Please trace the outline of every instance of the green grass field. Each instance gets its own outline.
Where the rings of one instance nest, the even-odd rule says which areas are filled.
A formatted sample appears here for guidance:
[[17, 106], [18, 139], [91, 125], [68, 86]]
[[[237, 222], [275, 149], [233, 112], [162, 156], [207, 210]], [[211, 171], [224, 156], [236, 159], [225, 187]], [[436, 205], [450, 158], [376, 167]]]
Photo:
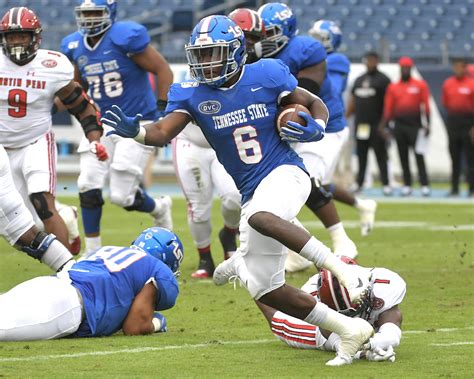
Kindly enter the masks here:
[[[432, 204], [380, 203], [377, 216], [378, 226], [369, 237], [361, 238], [357, 223], [358, 215], [351, 208], [339, 207], [341, 216], [346, 221], [346, 229], [359, 247], [359, 263], [366, 266], [384, 266], [397, 272], [407, 281], [407, 294], [401, 306], [404, 316], [402, 344], [398, 349], [396, 363], [372, 363], [358, 360], [351, 366], [330, 369], [323, 364], [333, 357], [332, 353], [291, 349], [275, 339], [245, 289], [230, 286], [216, 287], [210, 280], [198, 281], [190, 278], [190, 274], [196, 267], [198, 259], [187, 226], [184, 199], [175, 199], [174, 214], [175, 232], [179, 234], [185, 246], [185, 256], [179, 281], [181, 292], [176, 306], [165, 313], [169, 324], [169, 333], [140, 337], [125, 337], [121, 333], [107, 338], [10, 343], [0, 343], [0, 377], [148, 377], [361, 377], [365, 378], [390, 377], [474, 377], [474, 261], [474, 204]], [[147, 215], [126, 212], [108, 204], [104, 210], [102, 231], [104, 244], [125, 246], [151, 221]], [[33, 277], [49, 273], [47, 268], [10, 247], [2, 240], [0, 244], [0, 292], [4, 292], [16, 284]], [[306, 210], [299, 217], [315, 235], [328, 244], [328, 235]], [[221, 223], [217, 203], [214, 208], [214, 256], [217, 261], [223, 259], [216, 236]], [[313, 270], [288, 276], [288, 282], [300, 286]], [[75, 203], [76, 199], [62, 199], [69, 203]]]

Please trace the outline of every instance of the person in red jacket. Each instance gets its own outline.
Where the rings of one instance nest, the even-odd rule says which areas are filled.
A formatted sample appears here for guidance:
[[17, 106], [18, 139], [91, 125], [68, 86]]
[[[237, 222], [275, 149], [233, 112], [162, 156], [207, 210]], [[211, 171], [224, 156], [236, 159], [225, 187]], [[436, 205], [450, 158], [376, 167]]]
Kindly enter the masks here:
[[430, 95], [427, 83], [423, 80], [414, 79], [411, 75], [411, 70], [413, 66], [413, 60], [405, 56], [400, 58], [399, 63], [401, 70], [401, 77], [400, 81], [390, 84], [387, 89], [384, 101], [384, 116], [379, 126], [379, 130], [383, 137], [387, 139], [390, 137], [389, 133], [386, 127], [390, 121], [394, 122], [393, 134], [396, 140], [403, 173], [404, 186], [402, 189], [402, 196], [410, 196], [412, 192], [412, 180], [409, 162], [409, 148], [414, 150], [421, 186], [421, 192], [423, 196], [430, 196], [429, 182], [424, 159], [422, 143], [416, 139], [428, 137], [430, 131], [429, 122], [430, 116], [429, 97]]
[[467, 73], [467, 61], [461, 57], [453, 61], [453, 69], [454, 75], [445, 80], [442, 89], [442, 102], [447, 112], [447, 120], [446, 124], [447, 128], [449, 143], [449, 150], [452, 162], [451, 189], [450, 195], [455, 196], [459, 195], [459, 183], [461, 168], [462, 157], [464, 153], [467, 169], [467, 179], [469, 186], [469, 196], [474, 196], [474, 77], [469, 77]]

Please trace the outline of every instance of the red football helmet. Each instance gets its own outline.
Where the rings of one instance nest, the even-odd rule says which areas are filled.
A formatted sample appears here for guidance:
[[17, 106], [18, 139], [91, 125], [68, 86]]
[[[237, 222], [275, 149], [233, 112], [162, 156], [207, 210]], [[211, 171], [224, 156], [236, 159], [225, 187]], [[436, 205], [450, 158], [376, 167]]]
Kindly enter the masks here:
[[[351, 317], [362, 315], [363, 313], [367, 314], [369, 303], [368, 298], [360, 305], [351, 303], [349, 294], [346, 288], [340, 285], [336, 277], [329, 271], [321, 268], [318, 283], [318, 293], [321, 301], [332, 309]], [[340, 258], [344, 263], [349, 264], [357, 265], [357, 263], [354, 259], [344, 256], [340, 256]]]
[[[0, 29], [0, 33], [2, 44], [2, 48], [5, 55], [16, 64], [23, 65], [32, 60], [36, 54], [40, 46], [42, 29], [39, 19], [33, 11], [25, 7], [15, 7], [7, 11], [1, 20]], [[28, 33], [32, 36], [28, 43], [9, 43], [7, 40], [7, 35], [11, 33]]]
[[244, 31], [246, 42], [246, 47], [248, 55], [248, 59], [249, 63], [255, 62], [262, 57], [262, 49], [261, 40], [263, 40], [266, 34], [264, 25], [262, 19], [256, 11], [246, 8], [237, 8], [227, 16], [232, 20]]

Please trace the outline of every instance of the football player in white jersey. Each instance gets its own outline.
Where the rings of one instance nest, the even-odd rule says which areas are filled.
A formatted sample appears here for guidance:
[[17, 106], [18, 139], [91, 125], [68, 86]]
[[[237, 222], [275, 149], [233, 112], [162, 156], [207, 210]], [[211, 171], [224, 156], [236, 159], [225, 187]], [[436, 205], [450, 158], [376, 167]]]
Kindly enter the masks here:
[[103, 130], [96, 109], [79, 84], [74, 81], [74, 68], [66, 57], [60, 53], [39, 48], [41, 39], [41, 24], [34, 12], [25, 7], [14, 7], [5, 13], [0, 24], [0, 35], [2, 43], [2, 53], [0, 53], [0, 142], [4, 147], [9, 157], [14, 183], [32, 214], [38, 226], [55, 235], [65, 246], [69, 247], [68, 231], [55, 206], [56, 168], [56, 146], [52, 129], [51, 111], [53, 107], [55, 96], [59, 97], [69, 112], [79, 120], [90, 143], [89, 148], [99, 160], [107, 160], [108, 154], [99, 140]]
[[11, 174], [8, 157], [2, 145], [0, 145], [0, 235], [4, 237], [11, 245], [46, 264], [52, 269], [56, 271], [63, 267], [65, 263], [72, 259], [72, 256], [65, 246], [60, 243], [53, 234], [48, 234], [40, 231], [35, 224], [32, 216], [26, 207], [22, 198], [15, 188]]
[[210, 146], [199, 127], [191, 123], [177, 136], [173, 143], [174, 161], [176, 174], [188, 204], [188, 224], [195, 244], [198, 250], [200, 259], [198, 269], [191, 276], [199, 279], [212, 277], [215, 267], [211, 252], [211, 214], [214, 188], [221, 200], [221, 211], [224, 221], [224, 226], [219, 233], [219, 238], [224, 251], [224, 259], [228, 258], [236, 249], [236, 235], [239, 225], [241, 204], [241, 196], [233, 180], [218, 160], [215, 152]]
[[[401, 336], [402, 313], [399, 307], [406, 293], [406, 283], [398, 274], [385, 268], [372, 268], [372, 273], [370, 294], [363, 304], [359, 306], [350, 303], [347, 291], [330, 272], [324, 269], [310, 278], [302, 287], [302, 289], [335, 310], [348, 316], [364, 318], [375, 328], [376, 332], [354, 358], [365, 359], [372, 361], [395, 361], [394, 349], [400, 344]], [[334, 334], [257, 302], [257, 304], [266, 318], [274, 335], [283, 342], [295, 348], [337, 351], [340, 339], [338, 335]], [[349, 264], [357, 264], [354, 260], [343, 256], [340, 259]]]

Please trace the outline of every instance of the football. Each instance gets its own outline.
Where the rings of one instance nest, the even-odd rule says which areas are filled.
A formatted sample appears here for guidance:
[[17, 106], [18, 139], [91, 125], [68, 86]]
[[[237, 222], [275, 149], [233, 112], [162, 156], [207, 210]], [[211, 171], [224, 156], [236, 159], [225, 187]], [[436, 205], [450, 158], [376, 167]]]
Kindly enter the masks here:
[[277, 115], [276, 127], [279, 133], [281, 128], [287, 125], [287, 121], [293, 121], [305, 126], [307, 122], [303, 118], [298, 115], [298, 112], [305, 112], [310, 114], [310, 111], [304, 106], [300, 104], [291, 104], [281, 107]]

